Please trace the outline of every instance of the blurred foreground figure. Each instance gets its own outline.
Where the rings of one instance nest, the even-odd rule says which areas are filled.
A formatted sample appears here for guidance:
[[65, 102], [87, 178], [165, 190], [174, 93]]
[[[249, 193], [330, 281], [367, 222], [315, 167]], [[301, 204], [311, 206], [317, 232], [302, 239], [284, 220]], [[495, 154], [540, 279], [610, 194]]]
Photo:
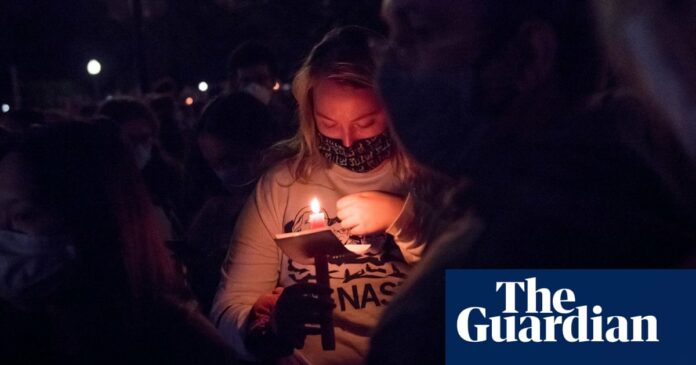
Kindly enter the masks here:
[[112, 131], [85, 124], [67, 124], [30, 131], [0, 159], [0, 324], [0, 350], [4, 363], [61, 364], [119, 364], [136, 363], [199, 364], [228, 363], [231, 358], [211, 324], [198, 312], [156, 228], [152, 206], [135, 165]]
[[671, 187], [659, 163], [644, 158], [657, 153], [649, 150], [653, 122], [650, 114], [636, 99], [603, 89], [605, 63], [596, 40], [588, 1], [391, 0], [384, 3], [383, 11], [390, 28], [390, 43], [376, 48], [384, 53], [379, 86], [400, 138], [416, 160], [450, 176], [471, 180], [467, 188], [448, 195], [442, 205], [431, 207], [438, 214], [452, 210], [462, 212], [429, 247], [422, 262], [389, 307], [371, 344], [370, 364], [444, 363], [444, 271], [449, 268], [533, 268], [670, 267], [684, 264], [694, 246], [694, 224], [687, 201]]
[[622, 1], [596, 1], [602, 35], [610, 54], [610, 60], [619, 77], [637, 88], [645, 98], [649, 100], [664, 117], [668, 123], [665, 133], [676, 138], [676, 146], [683, 148], [685, 152], [683, 156], [665, 156], [664, 158], [678, 174], [672, 177], [674, 184], [684, 189], [685, 197], [694, 203], [693, 187], [696, 183], [694, 179], [696, 163], [696, 61], [696, 3], [689, 0], [665, 1]]

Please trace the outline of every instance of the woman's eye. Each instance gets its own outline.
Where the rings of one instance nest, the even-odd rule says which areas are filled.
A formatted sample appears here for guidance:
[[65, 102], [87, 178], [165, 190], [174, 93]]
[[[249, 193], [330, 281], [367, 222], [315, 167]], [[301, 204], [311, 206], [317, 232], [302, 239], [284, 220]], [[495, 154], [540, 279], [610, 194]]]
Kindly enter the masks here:
[[357, 123], [357, 126], [361, 128], [366, 128], [370, 127], [375, 124], [375, 119], [368, 119], [364, 121], [362, 121]]
[[324, 127], [327, 128], [332, 128], [336, 126], [337, 124], [337, 123], [324, 120], [324, 121], [321, 122]]

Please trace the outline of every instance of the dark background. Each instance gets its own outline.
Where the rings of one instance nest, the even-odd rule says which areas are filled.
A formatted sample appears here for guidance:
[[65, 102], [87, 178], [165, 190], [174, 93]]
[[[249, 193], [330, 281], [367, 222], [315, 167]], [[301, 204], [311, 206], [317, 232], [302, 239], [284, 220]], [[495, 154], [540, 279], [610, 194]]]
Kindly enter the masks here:
[[[169, 75], [182, 87], [194, 87], [202, 79], [213, 85], [224, 80], [227, 55], [239, 43], [248, 39], [261, 40], [271, 47], [279, 58], [281, 78], [287, 82], [312, 46], [327, 31], [336, 25], [357, 24], [384, 31], [379, 15], [381, 0], [141, 0], [142, 16], [141, 36], [137, 36], [134, 10], [138, 0], [0, 0], [0, 103], [13, 104], [11, 68], [15, 68], [23, 107], [39, 107], [60, 106], [69, 95], [90, 95], [94, 81], [86, 71], [86, 63], [93, 58], [101, 61], [102, 71], [96, 81], [103, 94], [136, 92], [140, 80], [152, 82]], [[142, 55], [144, 68], [139, 70], [137, 64], [138, 55]], [[138, 38], [143, 44], [138, 48]]]

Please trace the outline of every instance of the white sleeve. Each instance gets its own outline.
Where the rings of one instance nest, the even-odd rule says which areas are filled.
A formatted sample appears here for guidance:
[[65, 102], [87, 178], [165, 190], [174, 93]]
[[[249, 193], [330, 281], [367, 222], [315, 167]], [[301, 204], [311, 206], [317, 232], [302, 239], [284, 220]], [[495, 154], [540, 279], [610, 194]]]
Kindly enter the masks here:
[[282, 232], [282, 210], [283, 199], [274, 185], [273, 175], [267, 175], [258, 182], [256, 189], [245, 205], [238, 218], [227, 255], [222, 267], [222, 279], [211, 310], [211, 319], [227, 344], [231, 346], [240, 358], [250, 360], [255, 359], [246, 349], [244, 343], [246, 325], [252, 306], [261, 295], [271, 293], [277, 284], [282, 257], [282, 253], [273, 240], [273, 235]]
[[414, 200], [411, 194], [408, 194], [401, 211], [399, 215], [386, 231], [389, 234], [393, 236], [395, 242], [399, 248], [407, 263], [412, 264], [419, 262], [421, 258], [426, 245], [425, 242], [418, 240], [415, 224]]

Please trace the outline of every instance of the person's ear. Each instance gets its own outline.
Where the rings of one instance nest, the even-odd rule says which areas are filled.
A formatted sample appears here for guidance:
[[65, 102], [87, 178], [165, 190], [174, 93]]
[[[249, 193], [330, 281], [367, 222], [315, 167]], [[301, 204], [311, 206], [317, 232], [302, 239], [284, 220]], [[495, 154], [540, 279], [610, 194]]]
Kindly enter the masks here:
[[517, 90], [523, 93], [537, 89], [553, 81], [555, 75], [558, 47], [558, 37], [555, 31], [548, 23], [541, 21], [527, 21], [520, 28], [518, 32], [518, 47], [521, 47], [519, 54], [522, 58], [518, 76], [516, 82]]

